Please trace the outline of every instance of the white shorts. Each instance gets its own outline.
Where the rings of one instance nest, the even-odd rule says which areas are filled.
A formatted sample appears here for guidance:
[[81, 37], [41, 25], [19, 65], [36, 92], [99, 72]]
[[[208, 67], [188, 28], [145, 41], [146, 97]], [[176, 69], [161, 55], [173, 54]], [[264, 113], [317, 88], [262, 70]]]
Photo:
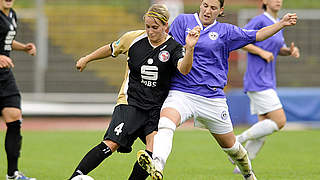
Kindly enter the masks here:
[[275, 110], [283, 108], [282, 107], [282, 105], [278, 96], [275, 90], [273, 89], [266, 89], [268, 90], [258, 91], [251, 91], [247, 92], [247, 94], [250, 99], [250, 106], [251, 114], [256, 114], [260, 115], [265, 114], [269, 112], [271, 112]]
[[194, 117], [194, 123], [195, 127], [206, 128], [212, 133], [219, 134], [225, 134], [233, 131], [232, 123], [229, 115], [227, 103], [225, 98], [208, 98], [193, 94], [183, 92], [174, 90], [170, 90], [168, 96], [163, 104], [162, 109], [169, 107], [174, 109], [178, 111], [181, 117], [181, 121], [180, 124], [184, 123], [187, 120], [192, 117]]

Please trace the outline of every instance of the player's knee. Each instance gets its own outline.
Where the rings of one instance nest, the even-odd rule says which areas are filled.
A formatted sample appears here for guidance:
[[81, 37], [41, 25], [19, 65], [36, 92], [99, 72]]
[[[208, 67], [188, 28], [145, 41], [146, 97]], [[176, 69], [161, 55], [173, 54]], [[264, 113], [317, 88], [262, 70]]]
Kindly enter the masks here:
[[110, 148], [112, 152], [114, 152], [121, 146], [119, 144], [110, 140], [104, 140], [103, 143]]
[[20, 120], [22, 118], [21, 111], [20, 109], [16, 108], [4, 108], [2, 112], [3, 117], [7, 123], [10, 122], [17, 121], [15, 120]]
[[283, 128], [285, 126], [286, 122], [286, 117], [281, 118], [279, 121], [276, 122], [279, 130]]
[[159, 131], [162, 130], [166, 129], [167, 130], [175, 131], [176, 127], [176, 125], [173, 121], [166, 117], [161, 117], [159, 121], [158, 128]]

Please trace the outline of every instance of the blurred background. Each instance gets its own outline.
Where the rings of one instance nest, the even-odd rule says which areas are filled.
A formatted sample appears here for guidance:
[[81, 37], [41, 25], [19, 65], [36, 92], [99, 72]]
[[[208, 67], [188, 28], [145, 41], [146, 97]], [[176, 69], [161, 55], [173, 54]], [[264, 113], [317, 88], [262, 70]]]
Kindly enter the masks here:
[[[144, 29], [142, 17], [150, 5], [155, 2], [162, 2], [166, 3], [171, 13], [171, 21], [178, 13], [191, 13], [198, 12], [200, 0], [168, 0], [164, 1], [146, 0], [45, 0], [16, 0], [15, 9], [18, 15], [19, 28], [16, 40], [23, 42], [36, 42], [39, 54], [35, 57], [31, 57], [19, 52], [12, 52], [12, 58], [16, 66], [13, 70], [23, 98], [23, 116], [102, 116], [111, 115], [116, 99], [118, 91], [122, 82], [125, 70], [126, 56], [121, 56], [89, 64], [86, 70], [80, 74], [75, 68], [76, 60], [102, 46], [116, 40], [124, 33], [131, 30]], [[278, 92], [287, 114], [288, 122], [302, 122], [316, 127], [320, 120], [320, 0], [284, 0], [284, 4], [282, 14], [289, 12], [297, 12], [300, 20], [295, 27], [285, 28], [284, 33], [288, 46], [292, 41], [300, 48], [301, 58], [297, 60], [289, 57], [278, 57], [277, 74]], [[249, 100], [242, 91], [242, 80], [246, 65], [245, 53], [241, 51], [231, 52], [229, 63], [229, 81], [226, 89], [231, 116], [235, 124], [250, 124], [257, 120], [249, 114]], [[261, 0], [225, 0], [225, 17], [219, 19], [220, 22], [227, 22], [242, 27], [253, 17], [261, 12]]]

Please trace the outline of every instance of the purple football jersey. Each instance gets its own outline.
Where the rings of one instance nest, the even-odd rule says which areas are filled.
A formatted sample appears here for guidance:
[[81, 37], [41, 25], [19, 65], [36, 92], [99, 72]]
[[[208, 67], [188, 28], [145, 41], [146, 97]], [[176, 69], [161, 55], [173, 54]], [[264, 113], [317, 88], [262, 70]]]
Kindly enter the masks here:
[[173, 21], [169, 32], [174, 38], [178, 42], [183, 45], [186, 45], [185, 40], [188, 32], [197, 26], [201, 26], [201, 31], [199, 39], [194, 50], [194, 59], [192, 68], [189, 74], [183, 76], [179, 71], [172, 79], [171, 90], [178, 90], [184, 92], [200, 95], [209, 98], [224, 98], [225, 96], [223, 89], [227, 83], [228, 63], [229, 53], [234, 50], [238, 49], [248, 44], [255, 42], [256, 38], [256, 30], [246, 30], [230, 24], [224, 23], [220, 23], [216, 21], [212, 24], [206, 27], [201, 24], [198, 14], [181, 14]]
[[[247, 69], [244, 78], [244, 92], [251, 91], [260, 91], [268, 89], [276, 89], [276, 71], [275, 73], [276, 65], [276, 58], [279, 52], [282, 47], [286, 46], [283, 35], [283, 31], [281, 30], [276, 34], [269, 38], [263, 41], [252, 43], [255, 45], [263, 49], [273, 53], [274, 60], [268, 63], [263, 59], [260, 56], [248, 53]], [[276, 23], [280, 19], [275, 19], [266, 12], [253, 18], [245, 27], [245, 29], [253, 29], [258, 30], [262, 28]]]

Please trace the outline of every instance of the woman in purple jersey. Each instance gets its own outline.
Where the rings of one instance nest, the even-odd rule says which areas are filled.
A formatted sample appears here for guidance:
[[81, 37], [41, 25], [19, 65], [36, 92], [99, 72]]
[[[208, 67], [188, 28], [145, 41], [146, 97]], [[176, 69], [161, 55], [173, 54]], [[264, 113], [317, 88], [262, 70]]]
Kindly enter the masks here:
[[[243, 48], [244, 50], [248, 51], [248, 59], [247, 70], [244, 79], [244, 90], [250, 98], [250, 108], [252, 114], [257, 114], [259, 121], [250, 128], [236, 137], [239, 143], [246, 143], [245, 147], [248, 152], [249, 158], [250, 160], [254, 159], [262, 147], [267, 136], [283, 128], [286, 122], [286, 117], [280, 101], [275, 90], [276, 88], [276, 74], [275, 70], [276, 66], [276, 58], [278, 55], [285, 56], [292, 56], [299, 59], [299, 49], [295, 47], [293, 41], [289, 49], [285, 44], [282, 30], [275, 35], [264, 41], [251, 44]], [[266, 26], [279, 22], [278, 13], [280, 11], [282, 4], [282, 0], [264, 0], [263, 5], [264, 13], [255, 17], [246, 25], [245, 29], [253, 29], [258, 30]], [[240, 172], [237, 166], [234, 171], [236, 174]]]
[[172, 79], [170, 92], [162, 107], [158, 128], [158, 132], [154, 138], [153, 155], [152, 159], [144, 150], [137, 153], [139, 164], [147, 170], [154, 179], [162, 179], [164, 166], [171, 151], [173, 136], [176, 127], [183, 123], [189, 118], [194, 117], [195, 126], [207, 128], [224, 151], [233, 159], [240, 169], [244, 179], [257, 179], [252, 171], [251, 164], [246, 151], [242, 145], [236, 141], [230, 117], [229, 118], [228, 108], [223, 90], [227, 82], [228, 62], [229, 53], [234, 50], [245, 46], [256, 41], [262, 41], [273, 35], [285, 27], [295, 25], [297, 20], [296, 14], [286, 14], [281, 21], [277, 23], [259, 30], [245, 30], [230, 24], [216, 22], [216, 18], [223, 13], [224, 7], [224, 0], [201, 0], [200, 12], [193, 14], [181, 14], [175, 19], [170, 28], [170, 33], [177, 41], [183, 45], [185, 44], [185, 37], [190, 30], [197, 26], [201, 27], [200, 37], [194, 51], [194, 60], [192, 68], [188, 75], [183, 75], [177, 72]]
[[6, 124], [7, 128], [5, 138], [5, 144], [4, 144], [7, 157], [7, 171], [6, 180], [15, 180], [20, 179], [31, 180], [35, 180], [35, 178], [30, 178], [26, 177], [23, 173], [18, 170], [18, 159], [20, 155], [21, 145], [22, 141], [21, 130], [22, 117], [21, 108], [21, 100], [20, 93], [18, 88], [13, 74], [11, 68], [15, 67], [10, 57], [10, 51], [15, 50], [23, 51], [30, 55], [36, 55], [36, 46], [32, 43], [23, 44], [15, 40], [17, 24], [17, 20], [15, 12], [12, 8], [15, 0], [0, 0], [0, 88], [0, 116], [2, 116]]

